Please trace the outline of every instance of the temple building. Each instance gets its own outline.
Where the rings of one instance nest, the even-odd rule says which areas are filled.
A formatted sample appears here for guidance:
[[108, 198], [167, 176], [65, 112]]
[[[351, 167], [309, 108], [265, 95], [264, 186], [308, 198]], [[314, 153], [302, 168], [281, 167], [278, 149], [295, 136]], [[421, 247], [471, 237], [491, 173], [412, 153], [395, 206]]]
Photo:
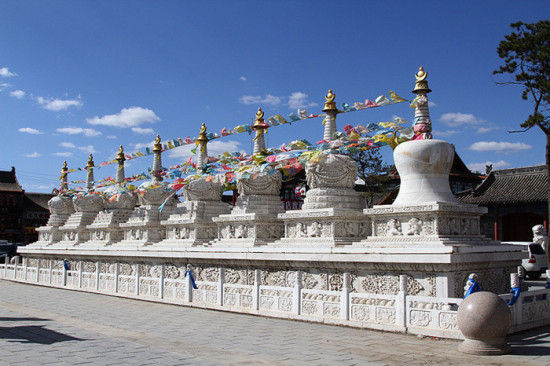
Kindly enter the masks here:
[[25, 192], [19, 183], [17, 179], [14, 166], [10, 171], [0, 171], [0, 240], [5, 240], [16, 243], [28, 243], [36, 241], [38, 237], [35, 228], [45, 225], [49, 217], [49, 212], [47, 204], [48, 200], [52, 198], [53, 194], [33, 193]]
[[481, 230], [487, 236], [496, 240], [509, 241], [531, 241], [532, 237], [531, 228], [535, 225], [543, 224], [548, 229], [548, 189], [549, 185], [548, 174], [546, 166], [535, 166], [491, 171], [482, 183], [472, 189], [461, 192], [456, 196], [462, 202], [488, 207], [488, 213], [481, 217]]

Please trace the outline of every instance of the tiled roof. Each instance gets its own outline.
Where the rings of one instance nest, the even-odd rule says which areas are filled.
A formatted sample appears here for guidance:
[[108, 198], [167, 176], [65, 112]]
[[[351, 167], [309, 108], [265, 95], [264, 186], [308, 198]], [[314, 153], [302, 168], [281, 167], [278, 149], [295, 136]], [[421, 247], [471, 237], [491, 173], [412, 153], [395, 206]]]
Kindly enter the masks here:
[[538, 166], [497, 170], [490, 173], [484, 181], [473, 190], [461, 192], [456, 196], [462, 203], [469, 203], [487, 206], [494, 205], [505, 205], [526, 204], [541, 203], [548, 200], [549, 179], [546, 165]]
[[52, 194], [28, 192], [26, 192], [25, 195], [30, 201], [39, 206], [45, 209], [48, 209], [48, 202], [54, 195]]
[[15, 172], [15, 167], [14, 169], [13, 166], [11, 171], [0, 171], [0, 191], [19, 192], [23, 192], [22, 188], [19, 184], [16, 177]]

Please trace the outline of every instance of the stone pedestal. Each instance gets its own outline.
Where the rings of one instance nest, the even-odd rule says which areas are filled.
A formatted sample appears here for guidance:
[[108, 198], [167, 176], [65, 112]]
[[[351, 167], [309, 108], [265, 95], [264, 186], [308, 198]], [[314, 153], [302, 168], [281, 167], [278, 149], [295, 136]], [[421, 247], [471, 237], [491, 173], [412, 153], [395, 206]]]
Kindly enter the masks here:
[[119, 224], [126, 222], [132, 213], [137, 201], [137, 197], [120, 186], [116, 186], [112, 189], [106, 190], [103, 197], [106, 209], [100, 212], [91, 224], [87, 226], [90, 232], [90, 240], [82, 244], [83, 247], [101, 247], [114, 244], [124, 239], [123, 231]]
[[328, 153], [323, 153], [317, 161], [309, 162], [306, 166], [306, 174], [309, 187], [301, 210], [288, 211], [279, 215], [279, 219], [283, 220], [285, 225], [285, 237], [275, 244], [294, 246], [298, 245], [325, 246], [346, 245], [365, 237], [370, 234], [370, 225], [362, 213], [363, 205], [360, 196], [354, 189], [357, 167], [354, 161], [347, 156]]
[[284, 230], [282, 222], [278, 220], [277, 215], [283, 211], [281, 200], [279, 195], [282, 181], [281, 172], [269, 168], [263, 171], [254, 168], [242, 173], [237, 173], [237, 186], [239, 194], [236, 204], [230, 214], [221, 215], [212, 219], [218, 225], [218, 238], [212, 245], [217, 246], [251, 246], [267, 244], [274, 241], [282, 236]]
[[198, 245], [208, 242], [217, 238], [218, 229], [212, 218], [222, 214], [229, 213], [230, 209], [229, 205], [221, 201], [221, 197], [223, 185], [220, 177], [213, 181], [202, 178], [190, 182], [183, 189], [183, 194], [186, 201], [179, 204], [176, 210], [168, 219], [160, 222], [166, 228], [165, 239], [154, 246], [177, 248]]
[[[178, 200], [173, 196], [173, 192], [165, 182], [152, 181], [142, 184], [137, 190], [142, 192], [139, 196], [140, 206], [135, 207], [127, 221], [118, 225], [123, 230], [123, 240], [113, 245], [118, 247], [135, 248], [156, 243], [164, 239], [165, 230], [161, 225], [161, 221], [167, 219], [173, 211]], [[164, 204], [162, 211], [158, 208]]]
[[400, 191], [393, 205], [383, 205], [364, 210], [364, 214], [372, 221], [372, 235], [353, 244], [359, 249], [378, 254], [380, 261], [390, 264], [395, 268], [403, 268], [415, 263], [426, 268], [434, 268], [438, 279], [438, 294], [454, 297], [461, 296], [462, 284], [469, 273], [478, 273], [481, 281], [491, 291], [506, 292], [508, 288], [507, 280], [508, 275], [520, 261], [522, 254], [514, 246], [508, 245], [489, 239], [480, 234], [480, 217], [488, 210], [482, 207], [458, 203], [451, 192], [448, 179], [449, 172], [453, 162], [454, 149], [452, 145], [440, 140], [416, 140], [399, 144], [394, 152], [395, 163], [401, 178]]
[[35, 247], [41, 247], [50, 245], [61, 240], [62, 239], [62, 235], [59, 229], [67, 220], [74, 211], [73, 203], [71, 197], [61, 194], [54, 197], [48, 201], [48, 204], [50, 212], [50, 216], [46, 225], [35, 229], [38, 233], [38, 241], [28, 245]]
[[70, 247], [82, 244], [90, 239], [90, 232], [87, 227], [90, 223], [91, 224], [98, 214], [104, 207], [102, 197], [98, 194], [94, 192], [88, 192], [81, 196], [75, 196], [73, 200], [75, 211], [68, 219], [64, 225], [59, 228], [62, 237], [60, 241], [53, 244], [56, 247]]

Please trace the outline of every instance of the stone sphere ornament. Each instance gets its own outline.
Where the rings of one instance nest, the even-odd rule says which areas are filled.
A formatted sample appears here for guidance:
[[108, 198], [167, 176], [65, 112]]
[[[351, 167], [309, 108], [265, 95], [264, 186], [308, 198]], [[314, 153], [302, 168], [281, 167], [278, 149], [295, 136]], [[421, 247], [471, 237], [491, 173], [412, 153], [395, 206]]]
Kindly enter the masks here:
[[510, 353], [510, 348], [506, 341], [506, 336], [511, 324], [511, 312], [505, 301], [495, 294], [491, 292], [482, 291], [471, 294], [460, 304], [457, 314], [458, 327], [466, 339], [457, 347], [461, 352], [470, 354], [481, 355], [500, 355]]

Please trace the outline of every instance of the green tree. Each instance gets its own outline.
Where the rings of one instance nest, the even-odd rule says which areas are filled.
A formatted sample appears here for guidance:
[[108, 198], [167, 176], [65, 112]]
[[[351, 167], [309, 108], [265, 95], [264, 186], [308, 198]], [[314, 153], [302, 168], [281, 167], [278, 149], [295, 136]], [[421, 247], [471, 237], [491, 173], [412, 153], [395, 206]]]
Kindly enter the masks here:
[[[532, 104], [531, 113], [521, 125], [522, 130], [508, 132], [524, 132], [536, 126], [546, 135], [546, 165], [550, 176], [550, 68], [550, 21], [544, 20], [535, 23], [528, 23], [519, 22], [511, 24], [513, 31], [502, 40], [497, 49], [498, 55], [505, 63], [492, 73], [509, 76], [513, 80], [497, 83], [503, 85], [519, 85], [522, 89], [521, 98], [528, 101]], [[550, 188], [549, 190], [549, 214], [550, 212]]]

